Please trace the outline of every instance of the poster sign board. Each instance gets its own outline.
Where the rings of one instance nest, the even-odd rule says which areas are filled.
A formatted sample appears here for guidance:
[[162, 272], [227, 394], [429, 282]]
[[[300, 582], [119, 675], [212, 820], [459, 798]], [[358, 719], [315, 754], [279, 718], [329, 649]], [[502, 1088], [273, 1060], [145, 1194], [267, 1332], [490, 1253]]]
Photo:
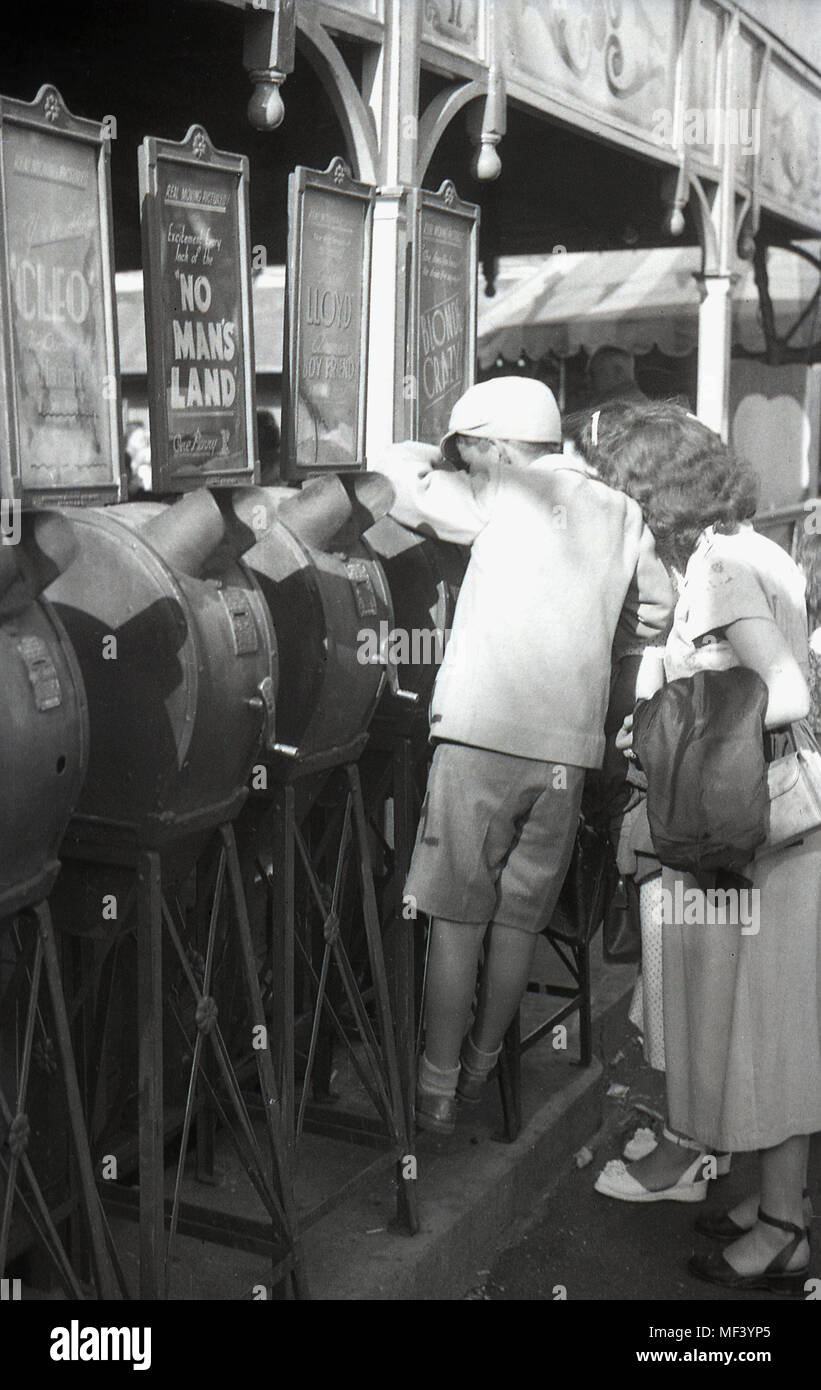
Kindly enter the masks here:
[[476, 345], [478, 206], [460, 201], [450, 180], [445, 182], [436, 194], [422, 190], [415, 192], [411, 312], [409, 318], [409, 358], [408, 375], [414, 385], [412, 396], [412, 438], [437, 444], [446, 432], [452, 406], [474, 381]]
[[30, 104], [0, 96], [0, 354], [0, 465], [3, 497], [34, 503], [98, 503], [122, 500], [125, 495], [115, 305], [108, 135], [104, 124], [70, 115], [57, 89], [44, 85]]
[[366, 363], [369, 305], [371, 236], [375, 188], [353, 180], [343, 160], [335, 158], [325, 173], [297, 167], [289, 179], [289, 228], [286, 327], [286, 379], [283, 400], [283, 438], [286, 476], [297, 479], [328, 470], [351, 471], [364, 469]]
[[215, 150], [203, 127], [194, 124], [181, 143], [146, 137], [140, 151], [139, 165], [143, 246], [147, 353], [153, 489], [160, 492], [185, 492], [202, 485], [215, 486], [258, 481], [251, 304], [247, 157]]

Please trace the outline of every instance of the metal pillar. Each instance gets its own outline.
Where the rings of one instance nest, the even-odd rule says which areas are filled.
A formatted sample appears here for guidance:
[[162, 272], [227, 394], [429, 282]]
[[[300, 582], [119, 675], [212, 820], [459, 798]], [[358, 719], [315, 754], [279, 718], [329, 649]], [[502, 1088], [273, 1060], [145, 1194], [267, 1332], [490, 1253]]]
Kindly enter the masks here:
[[415, 183], [418, 137], [418, 105], [422, 8], [420, 0], [387, 0], [385, 43], [365, 60], [364, 91], [380, 136], [379, 173], [380, 193], [375, 207], [372, 249], [371, 307], [369, 346], [366, 455], [376, 458], [381, 448], [408, 434], [407, 419], [413, 384], [405, 381], [405, 347], [407, 308], [407, 269], [411, 230], [408, 225], [406, 190]]
[[[702, 273], [696, 277], [702, 299], [699, 312], [697, 415], [726, 442], [728, 438], [732, 317], [732, 298], [739, 226], [735, 190], [737, 151], [726, 129], [722, 129], [721, 173], [718, 186], [709, 196], [698, 179], [692, 179], [698, 196], [696, 205], [704, 254]], [[726, 111], [734, 106], [734, 69], [739, 30], [738, 13], [726, 17], [722, 46], [722, 109]]]
[[698, 332], [697, 414], [701, 421], [727, 441], [729, 429], [729, 398], [732, 324], [732, 292], [735, 276], [728, 274], [703, 275], [696, 277], [702, 297], [699, 309]]

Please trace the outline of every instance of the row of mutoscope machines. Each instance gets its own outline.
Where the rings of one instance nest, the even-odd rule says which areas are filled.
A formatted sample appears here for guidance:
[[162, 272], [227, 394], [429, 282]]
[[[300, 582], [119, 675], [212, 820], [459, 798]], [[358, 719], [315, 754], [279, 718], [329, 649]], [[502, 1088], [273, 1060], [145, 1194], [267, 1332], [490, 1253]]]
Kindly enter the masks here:
[[[202, 487], [170, 499], [89, 506], [62, 481], [58, 506], [40, 484], [34, 506], [23, 492], [19, 532], [0, 554], [0, 1268], [34, 1286], [61, 1285], [69, 1297], [167, 1297], [176, 1238], [193, 1236], [258, 1253], [264, 1270], [254, 1293], [227, 1280], [227, 1296], [305, 1295], [309, 1285], [300, 1252], [301, 1234], [336, 1198], [327, 1195], [309, 1211], [295, 1205], [294, 1181], [308, 1129], [362, 1141], [397, 1182], [399, 1213], [410, 1232], [417, 1227], [411, 1090], [417, 1022], [413, 925], [401, 917], [401, 888], [413, 835], [433, 665], [359, 660], [361, 628], [428, 632], [438, 644], [449, 626], [465, 558], [461, 551], [405, 530], [389, 517], [391, 486], [377, 473], [317, 477], [300, 487]], [[214, 1179], [215, 1153], [229, 1142], [260, 1214], [222, 1209]], [[333, 1095], [334, 1059], [343, 1054], [354, 1097]], [[192, 1168], [208, 1200], [192, 1196]]]

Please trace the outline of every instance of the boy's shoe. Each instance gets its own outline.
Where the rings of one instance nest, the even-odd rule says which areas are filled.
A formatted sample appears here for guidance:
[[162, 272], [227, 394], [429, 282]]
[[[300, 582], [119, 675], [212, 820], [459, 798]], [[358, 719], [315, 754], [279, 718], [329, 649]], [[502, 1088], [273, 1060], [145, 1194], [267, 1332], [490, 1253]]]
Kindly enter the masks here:
[[475, 1046], [469, 1033], [463, 1043], [460, 1061], [461, 1066], [457, 1087], [457, 1096], [463, 1102], [470, 1105], [477, 1105], [481, 1100], [484, 1087], [495, 1069], [501, 1050], [501, 1046], [491, 1053], [481, 1052]]
[[467, 1072], [463, 1068], [460, 1074], [456, 1095], [460, 1102], [470, 1105], [478, 1105], [481, 1100], [483, 1091], [488, 1079], [489, 1073], [480, 1075]]
[[417, 1087], [416, 1094], [416, 1122], [418, 1128], [431, 1132], [442, 1134], [451, 1134], [456, 1130], [456, 1096], [436, 1094]]

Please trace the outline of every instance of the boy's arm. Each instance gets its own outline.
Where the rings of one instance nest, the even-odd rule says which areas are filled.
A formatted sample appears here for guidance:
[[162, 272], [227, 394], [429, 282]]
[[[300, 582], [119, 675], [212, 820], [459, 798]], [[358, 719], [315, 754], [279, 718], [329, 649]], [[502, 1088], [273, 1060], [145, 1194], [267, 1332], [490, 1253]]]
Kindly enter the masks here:
[[373, 463], [374, 467], [389, 478], [395, 490], [395, 499], [389, 514], [408, 528], [434, 535], [442, 540], [462, 544], [471, 544], [487, 524], [498, 483], [496, 476], [487, 473], [471, 474], [449, 470], [442, 460], [438, 448], [416, 442], [406, 442], [390, 446]]

